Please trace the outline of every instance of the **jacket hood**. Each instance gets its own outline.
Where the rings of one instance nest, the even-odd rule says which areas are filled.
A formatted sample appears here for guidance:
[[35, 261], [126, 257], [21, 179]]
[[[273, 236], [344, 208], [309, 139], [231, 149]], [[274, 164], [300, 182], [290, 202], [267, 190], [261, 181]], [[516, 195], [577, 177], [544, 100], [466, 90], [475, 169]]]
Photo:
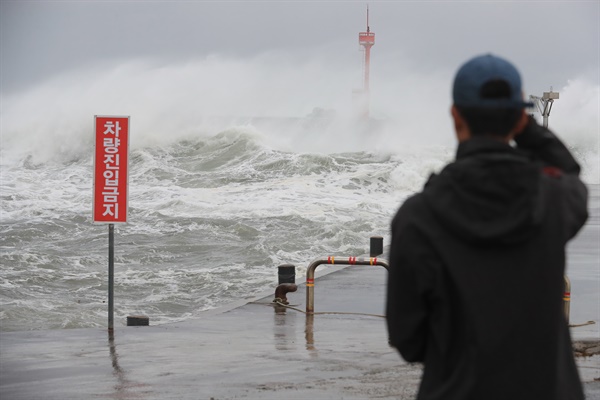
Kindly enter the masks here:
[[456, 161], [445, 167], [439, 175], [432, 175], [425, 187], [423, 194], [427, 204], [444, 227], [468, 242], [483, 244], [505, 244], [523, 241], [532, 234], [532, 226], [539, 223], [536, 213], [536, 206], [539, 188], [539, 166], [531, 162], [525, 154], [505, 143], [490, 138], [473, 138], [459, 144]]

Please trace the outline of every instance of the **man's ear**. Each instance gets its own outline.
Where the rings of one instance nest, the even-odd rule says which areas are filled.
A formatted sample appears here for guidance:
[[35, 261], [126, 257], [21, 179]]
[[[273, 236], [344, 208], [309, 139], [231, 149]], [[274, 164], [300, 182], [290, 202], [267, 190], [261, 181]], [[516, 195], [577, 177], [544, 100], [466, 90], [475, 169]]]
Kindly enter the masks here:
[[456, 136], [459, 142], [462, 142], [471, 138], [470, 130], [466, 122], [454, 104], [451, 108], [451, 114], [453, 118]]

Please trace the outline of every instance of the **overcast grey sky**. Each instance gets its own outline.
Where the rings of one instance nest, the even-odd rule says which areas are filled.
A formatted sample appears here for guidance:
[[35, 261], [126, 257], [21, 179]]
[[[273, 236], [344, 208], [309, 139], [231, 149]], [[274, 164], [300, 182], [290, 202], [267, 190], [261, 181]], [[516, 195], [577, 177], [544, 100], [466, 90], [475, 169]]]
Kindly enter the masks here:
[[42, 158], [89, 148], [92, 115], [130, 115], [136, 124], [131, 146], [144, 146], [219, 133], [228, 126], [213, 126], [214, 121], [239, 121], [239, 117], [302, 117], [312, 114], [317, 107], [335, 111], [339, 125], [326, 135], [305, 136], [262, 127], [259, 133], [270, 145], [284, 150], [325, 152], [368, 148], [405, 149], [412, 140], [425, 144], [454, 144], [450, 114], [452, 77], [460, 64], [475, 55], [491, 52], [513, 61], [523, 75], [525, 96], [550, 90], [560, 91], [560, 101], [552, 110], [551, 125], [573, 145], [598, 151], [600, 132], [600, 1], [370, 1], [370, 26], [376, 37], [371, 60], [370, 112], [373, 118], [386, 121], [386, 131], [377, 138], [346, 134], [356, 114], [353, 91], [362, 87], [362, 57], [357, 34], [365, 29], [366, 2], [338, 1], [52, 1], [0, 0], [0, 150], [18, 160], [16, 155], [34, 153]]
[[[357, 52], [357, 33], [365, 28], [365, 2], [337, 1], [106, 1], [2, 1], [1, 11], [2, 93], [18, 91], [62, 73], [100, 63], [113, 63], [141, 57], [176, 63], [217, 54], [244, 58], [270, 51], [284, 50], [288, 52], [309, 55], [327, 46], [328, 57], [335, 57], [336, 51], [340, 60], [349, 59], [349, 52]], [[597, 82], [600, 52], [600, 1], [370, 1], [370, 25], [377, 38], [372, 54], [373, 74], [382, 69], [394, 70], [394, 63], [408, 63], [423, 71], [434, 71], [441, 67], [454, 69], [467, 58], [478, 53], [491, 51], [513, 60], [537, 92], [549, 85], [558, 87], [574, 77], [584, 75]]]

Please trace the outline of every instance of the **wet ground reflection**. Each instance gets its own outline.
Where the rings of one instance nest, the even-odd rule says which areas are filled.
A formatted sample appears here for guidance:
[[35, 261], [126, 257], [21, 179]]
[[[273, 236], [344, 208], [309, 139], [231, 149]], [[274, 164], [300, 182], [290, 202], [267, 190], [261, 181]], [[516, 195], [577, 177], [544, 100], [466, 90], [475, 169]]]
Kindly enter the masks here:
[[275, 311], [274, 316], [274, 342], [277, 350], [292, 350], [295, 348], [296, 338], [295, 319], [296, 321], [296, 312], [287, 313], [287, 308], [276, 304], [274, 306]]
[[119, 356], [117, 352], [114, 330], [108, 330], [108, 337], [109, 351], [113, 370], [113, 374], [117, 379], [117, 383], [114, 387], [115, 393], [110, 397], [117, 399], [141, 399], [145, 398], [145, 394], [150, 392], [148, 391], [137, 391], [136, 389], [150, 386], [147, 384], [131, 381], [126, 377], [126, 373], [119, 363]]
[[306, 349], [312, 352], [312, 351], [316, 352], [316, 348], [314, 342], [314, 314], [306, 314], [305, 331]]
[[[296, 322], [299, 311], [293, 310], [290, 313], [287, 307], [273, 303], [274, 313], [274, 332], [275, 346], [277, 350], [294, 350], [296, 343]], [[305, 314], [305, 325], [304, 329], [306, 348], [308, 350], [316, 355], [316, 350], [314, 335], [314, 314]]]

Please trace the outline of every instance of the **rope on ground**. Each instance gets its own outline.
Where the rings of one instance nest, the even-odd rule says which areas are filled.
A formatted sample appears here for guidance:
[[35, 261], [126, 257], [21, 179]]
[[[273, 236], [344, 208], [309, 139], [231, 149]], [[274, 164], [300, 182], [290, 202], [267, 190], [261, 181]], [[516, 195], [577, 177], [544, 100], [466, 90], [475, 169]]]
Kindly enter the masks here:
[[285, 304], [280, 301], [276, 301], [279, 299], [275, 299], [273, 302], [269, 303], [252, 302], [248, 304], [255, 304], [269, 306], [273, 306], [275, 305], [283, 307], [306, 314], [317, 315], [333, 314], [336, 315], [352, 315], [367, 316], [385, 318], [385, 316], [376, 314], [363, 313], [345, 312], [338, 312], [332, 311], [307, 313], [307, 312], [298, 308], [291, 306]]
[[595, 324], [595, 321], [591, 321], [591, 320], [585, 323], [577, 324], [570, 324], [569, 327], [580, 327], [584, 326], [593, 325]]
[[[342, 315], [353, 315], [368, 316], [384, 318], [386, 317], [383, 315], [365, 313], [341, 312], [328, 311], [326, 312], [314, 312], [310, 314], [317, 315], [333, 314]], [[265, 303], [253, 302], [249, 304], [257, 304], [269, 306], [276, 305], [297, 311], [305, 314], [309, 314], [307, 312], [298, 308], [282, 303], [280, 299], [276, 298], [272, 303]], [[572, 324], [568, 327], [579, 327], [591, 325], [595, 325], [595, 321], [590, 320], [585, 323], [579, 324]]]

